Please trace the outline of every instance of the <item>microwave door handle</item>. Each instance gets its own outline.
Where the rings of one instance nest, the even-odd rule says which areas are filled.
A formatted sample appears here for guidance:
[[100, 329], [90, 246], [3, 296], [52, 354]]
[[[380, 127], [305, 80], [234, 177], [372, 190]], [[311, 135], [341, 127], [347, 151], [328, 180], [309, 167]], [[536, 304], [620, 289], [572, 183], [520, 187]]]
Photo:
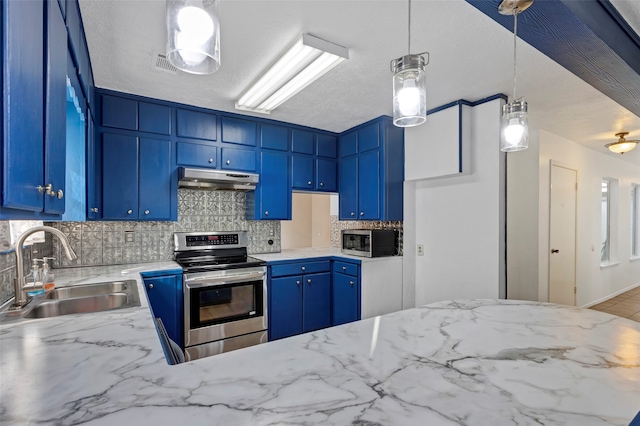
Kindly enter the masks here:
[[233, 283], [254, 281], [264, 279], [265, 274], [261, 272], [256, 272], [254, 273], [213, 277], [206, 277], [187, 279], [185, 280], [185, 284], [190, 288], [197, 288], [215, 285], [231, 284]]

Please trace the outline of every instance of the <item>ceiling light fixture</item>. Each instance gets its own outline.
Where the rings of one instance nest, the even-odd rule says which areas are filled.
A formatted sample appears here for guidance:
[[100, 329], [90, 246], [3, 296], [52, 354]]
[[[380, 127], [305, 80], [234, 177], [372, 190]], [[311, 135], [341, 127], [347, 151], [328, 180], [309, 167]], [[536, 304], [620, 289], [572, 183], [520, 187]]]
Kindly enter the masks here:
[[620, 132], [615, 134], [616, 137], [620, 137], [618, 141], [605, 145], [610, 151], [616, 153], [623, 154], [630, 151], [634, 149], [639, 142], [640, 144], [640, 140], [628, 140], [624, 137], [630, 133], [628, 132]]
[[517, 74], [516, 69], [517, 15], [527, 9], [533, 2], [533, 0], [503, 0], [498, 9], [499, 13], [505, 15], [513, 15], [514, 20], [513, 66], [513, 96], [510, 102], [502, 107], [501, 139], [500, 150], [506, 152], [511, 152], [523, 150], [528, 148], [529, 131], [528, 126], [528, 108], [526, 103], [523, 98], [517, 99], [516, 94], [516, 78]]
[[348, 57], [348, 49], [346, 48], [308, 34], [303, 34], [285, 53], [262, 74], [240, 97], [235, 104], [236, 109], [268, 114], [273, 110], [323, 75]]
[[196, 74], [210, 74], [216, 71], [220, 65], [220, 29], [217, 10], [218, 6], [218, 0], [167, 0], [166, 5], [167, 43], [167, 58], [174, 67], [186, 72]]
[[[426, 82], [425, 67], [429, 61], [429, 53], [425, 52], [418, 54], [411, 54], [411, 0], [408, 1], [408, 54], [397, 59], [391, 60], [391, 70], [394, 74], [393, 79], [393, 124], [399, 127], [411, 127], [419, 125], [426, 121]], [[426, 61], [423, 55], [427, 55]]]

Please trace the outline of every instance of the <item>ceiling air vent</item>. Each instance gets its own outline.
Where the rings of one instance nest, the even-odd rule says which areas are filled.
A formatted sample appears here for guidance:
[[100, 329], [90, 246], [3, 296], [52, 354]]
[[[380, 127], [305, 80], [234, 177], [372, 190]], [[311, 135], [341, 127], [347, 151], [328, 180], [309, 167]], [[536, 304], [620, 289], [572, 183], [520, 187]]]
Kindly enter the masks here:
[[179, 74], [179, 70], [171, 64], [165, 55], [154, 51], [152, 58], [152, 69], [176, 75]]

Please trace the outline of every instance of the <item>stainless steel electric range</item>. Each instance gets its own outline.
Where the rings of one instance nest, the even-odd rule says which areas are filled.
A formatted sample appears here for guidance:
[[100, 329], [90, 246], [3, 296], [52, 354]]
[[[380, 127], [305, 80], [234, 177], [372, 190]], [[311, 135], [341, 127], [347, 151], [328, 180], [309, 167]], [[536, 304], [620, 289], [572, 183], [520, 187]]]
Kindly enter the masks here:
[[175, 248], [174, 259], [183, 269], [185, 360], [189, 361], [261, 343], [267, 342], [267, 301], [266, 262], [247, 255], [248, 238], [246, 231], [214, 232], [174, 233]]

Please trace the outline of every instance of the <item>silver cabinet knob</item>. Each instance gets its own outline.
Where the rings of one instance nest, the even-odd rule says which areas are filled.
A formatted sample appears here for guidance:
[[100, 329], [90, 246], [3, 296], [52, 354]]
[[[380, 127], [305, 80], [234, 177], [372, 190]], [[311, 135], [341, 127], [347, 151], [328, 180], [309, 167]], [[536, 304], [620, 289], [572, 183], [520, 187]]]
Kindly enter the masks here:
[[153, 289], [154, 285], [153, 287], [153, 284], [149, 284], [148, 287], [149, 289]]
[[324, 185], [323, 181], [322, 183], [321, 181], [320, 186], [323, 187]]
[[63, 199], [64, 194], [62, 189], [60, 189], [56, 191], [51, 191], [51, 193], [49, 195], [53, 197], [57, 197], [59, 199]]
[[360, 212], [360, 216], [364, 216], [364, 212]]
[[265, 216], [268, 216], [269, 214], [269, 212], [267, 211], [265, 211]]
[[353, 212], [351, 212], [351, 216], [355, 216], [355, 213]]
[[354, 284], [354, 282], [353, 281], [349, 281], [350, 286], [353, 286]]
[[302, 266], [301, 269], [303, 271], [307, 270], [306, 269], [305, 266]]
[[298, 285], [302, 284], [301, 283], [300, 280], [297, 280], [296, 283]]
[[144, 213], [146, 215], [147, 215], [151, 212], [149, 210], [145, 210]]
[[342, 269], [344, 271], [346, 271], [347, 268], [343, 266]]
[[307, 281], [310, 285], [312, 281], [313, 280], [309, 279]]
[[211, 163], [213, 163], [213, 158], [209, 158], [208, 162]]
[[93, 208], [91, 208], [91, 212], [96, 213], [98, 213], [99, 209], [95, 207]]
[[308, 181], [307, 184], [310, 185], [312, 184], [312, 181]]
[[229, 160], [227, 160], [226, 163], [228, 165], [230, 165], [231, 161]]
[[128, 209], [130, 210], [127, 210], [127, 214], [130, 214], [128, 215], [132, 214], [132, 209]]

